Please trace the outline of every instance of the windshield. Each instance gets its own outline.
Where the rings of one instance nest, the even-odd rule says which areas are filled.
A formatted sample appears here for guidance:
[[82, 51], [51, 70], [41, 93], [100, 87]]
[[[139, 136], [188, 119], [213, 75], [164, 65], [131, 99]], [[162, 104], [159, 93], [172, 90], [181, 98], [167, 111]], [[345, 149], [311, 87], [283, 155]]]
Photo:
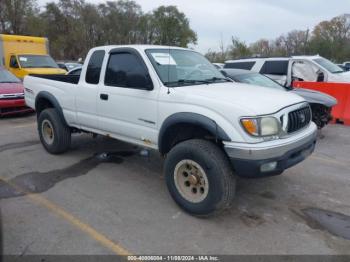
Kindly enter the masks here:
[[315, 62], [331, 73], [341, 73], [345, 71], [342, 68], [328, 60], [324, 58], [320, 57], [321, 58], [313, 59], [314, 63]]
[[206, 84], [217, 82], [224, 82], [228, 81], [205, 57], [198, 53], [190, 50], [172, 49], [150, 49], [145, 51], [164, 85], [174, 87], [187, 85]]
[[0, 69], [0, 83], [17, 83], [22, 82], [17, 78], [13, 75], [13, 74], [6, 70], [2, 69]]
[[43, 55], [20, 55], [19, 58], [19, 62], [22, 68], [59, 68], [55, 61], [49, 56]]
[[281, 90], [286, 90], [285, 88], [276, 82], [269, 78], [263, 75], [256, 73], [248, 73], [246, 74], [236, 75], [231, 78], [237, 82], [239, 82], [254, 85], [266, 87], [273, 88]]

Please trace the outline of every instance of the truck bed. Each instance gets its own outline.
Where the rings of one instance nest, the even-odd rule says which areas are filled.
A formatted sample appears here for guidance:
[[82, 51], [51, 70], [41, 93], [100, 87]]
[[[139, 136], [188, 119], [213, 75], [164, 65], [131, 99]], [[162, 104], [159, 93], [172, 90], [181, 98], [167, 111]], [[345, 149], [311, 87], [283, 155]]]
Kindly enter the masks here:
[[44, 75], [34, 74], [30, 74], [30, 76], [47, 79], [57, 81], [69, 83], [74, 84], [78, 84], [80, 77], [79, 75], [58, 75], [52, 74]]
[[25, 89], [25, 101], [28, 106], [34, 109], [36, 101], [38, 95], [43, 93], [48, 94], [54, 98], [60, 106], [65, 114], [65, 119], [68, 124], [72, 124], [76, 123], [76, 116], [75, 99], [77, 95], [80, 95], [81, 89], [78, 84], [80, 76], [68, 75], [30, 75], [25, 77], [23, 82]]

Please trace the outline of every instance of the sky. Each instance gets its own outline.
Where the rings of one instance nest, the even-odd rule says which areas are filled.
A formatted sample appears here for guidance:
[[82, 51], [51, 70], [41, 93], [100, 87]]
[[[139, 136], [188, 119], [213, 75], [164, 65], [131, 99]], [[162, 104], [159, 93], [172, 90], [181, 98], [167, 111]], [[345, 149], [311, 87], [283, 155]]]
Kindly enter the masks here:
[[[301, 30], [311, 29], [321, 21], [328, 20], [339, 15], [350, 12], [350, 0], [260, 0], [135, 0], [142, 8], [144, 12], [150, 11], [161, 5], [176, 5], [180, 11], [184, 12], [190, 21], [191, 28], [197, 33], [198, 39], [198, 44], [193, 48], [205, 54], [208, 50], [218, 50], [222, 38], [225, 46], [229, 45], [231, 40], [231, 36], [235, 36], [249, 44], [262, 38], [267, 39], [273, 39], [286, 32], [296, 29]], [[51, 2], [53, 0], [38, 0], [39, 5], [42, 6], [47, 2]], [[97, 3], [105, 2], [105, 0], [85, 0], [86, 2]]]

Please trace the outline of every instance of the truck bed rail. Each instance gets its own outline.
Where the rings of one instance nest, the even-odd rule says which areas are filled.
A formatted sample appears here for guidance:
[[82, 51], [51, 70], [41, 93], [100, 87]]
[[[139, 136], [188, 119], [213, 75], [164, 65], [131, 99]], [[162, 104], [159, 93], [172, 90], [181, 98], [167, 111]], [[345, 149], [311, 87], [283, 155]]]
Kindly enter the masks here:
[[78, 84], [80, 77], [79, 75], [62, 75], [50, 74], [44, 75], [34, 74], [30, 74], [30, 76], [36, 77], [53, 80], [63, 82], [65, 82], [73, 84]]

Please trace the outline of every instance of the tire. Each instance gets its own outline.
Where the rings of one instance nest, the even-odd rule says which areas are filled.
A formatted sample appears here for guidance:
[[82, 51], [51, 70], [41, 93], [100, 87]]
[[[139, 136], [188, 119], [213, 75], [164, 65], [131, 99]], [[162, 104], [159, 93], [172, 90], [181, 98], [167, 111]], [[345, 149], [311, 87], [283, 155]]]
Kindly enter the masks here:
[[[224, 152], [215, 144], [206, 140], [195, 139], [182, 142], [176, 145], [168, 154], [164, 165], [165, 173], [165, 177], [168, 189], [175, 202], [184, 210], [192, 215], [199, 216], [208, 216], [216, 214], [230, 207], [235, 196], [236, 179], [228, 159]], [[204, 172], [204, 176], [200, 175]]]
[[49, 108], [42, 111], [39, 116], [38, 121], [38, 131], [40, 140], [42, 144], [47, 151], [52, 154], [60, 154], [66, 152], [70, 148], [71, 140], [71, 131], [69, 127], [65, 123], [56, 110], [52, 108]]
[[311, 106], [312, 112], [312, 121], [316, 124], [318, 129], [321, 129], [327, 125], [332, 119], [331, 112], [331, 108], [325, 107], [327, 106], [317, 105], [313, 105]]

